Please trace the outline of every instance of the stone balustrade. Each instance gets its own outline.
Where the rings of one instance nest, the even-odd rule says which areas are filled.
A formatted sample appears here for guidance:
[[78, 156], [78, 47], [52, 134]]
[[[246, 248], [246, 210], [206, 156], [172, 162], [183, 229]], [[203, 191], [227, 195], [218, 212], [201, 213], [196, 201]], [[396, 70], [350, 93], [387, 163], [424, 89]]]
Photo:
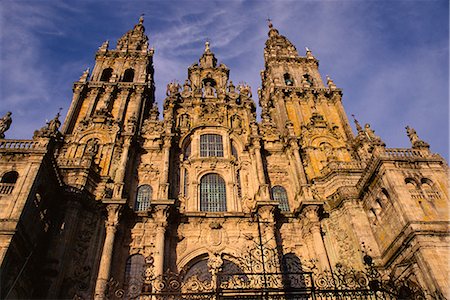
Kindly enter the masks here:
[[15, 184], [13, 183], [0, 183], [0, 195], [6, 195], [11, 194], [14, 188]]
[[4, 140], [0, 140], [0, 150], [31, 150], [39, 148], [41, 148], [42, 144], [38, 141], [32, 140], [18, 140], [6, 139]]
[[427, 155], [424, 155], [423, 151], [418, 150], [414, 149], [400, 148], [386, 148], [382, 154], [384, 156], [386, 156], [396, 158], [413, 158], [424, 157]]

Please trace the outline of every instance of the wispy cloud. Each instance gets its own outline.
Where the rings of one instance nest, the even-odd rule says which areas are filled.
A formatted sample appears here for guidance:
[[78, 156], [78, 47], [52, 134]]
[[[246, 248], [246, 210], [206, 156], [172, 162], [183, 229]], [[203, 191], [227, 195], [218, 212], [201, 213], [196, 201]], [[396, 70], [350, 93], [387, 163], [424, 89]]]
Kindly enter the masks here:
[[182, 82], [187, 77], [187, 67], [198, 60], [203, 51], [204, 42], [208, 38], [218, 59], [230, 68], [233, 82], [246, 81], [252, 86], [256, 103], [256, 90], [260, 84], [259, 71], [264, 67], [263, 50], [267, 34], [266, 18], [270, 17], [281, 33], [289, 38], [303, 56], [305, 46], [309, 46], [320, 61], [321, 75], [329, 74], [344, 91], [344, 104], [349, 114], [354, 113], [364, 122], [371, 122], [373, 127], [391, 147], [408, 145], [403, 126], [409, 124], [416, 128], [420, 136], [430, 142], [433, 149], [448, 156], [448, 1], [241, 1], [136, 1], [131, 4], [125, 1], [78, 2], [74, 3], [50, 0], [37, 2], [1, 1], [0, 55], [0, 113], [13, 110], [13, 125], [7, 137], [28, 137], [61, 106], [67, 109], [71, 98], [71, 85], [86, 67], [93, 66], [95, 49], [105, 40], [116, 40], [135, 24], [140, 14], [145, 13], [145, 23], [151, 44], [155, 49], [155, 75], [157, 87], [157, 99], [160, 106], [165, 96], [165, 85], [174, 78]]

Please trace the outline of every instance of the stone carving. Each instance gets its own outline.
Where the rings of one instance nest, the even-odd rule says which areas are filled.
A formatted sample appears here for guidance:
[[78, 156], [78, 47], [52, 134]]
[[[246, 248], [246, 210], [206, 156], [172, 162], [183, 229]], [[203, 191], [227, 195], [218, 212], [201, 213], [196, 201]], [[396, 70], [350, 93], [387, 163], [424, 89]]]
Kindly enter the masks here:
[[364, 131], [365, 135], [368, 140], [369, 141], [375, 144], [379, 144], [382, 145], [384, 144], [380, 137], [375, 134], [374, 130], [371, 129], [370, 124], [366, 123], [364, 127]]
[[95, 156], [97, 153], [99, 149], [99, 143], [98, 139], [91, 139], [87, 142], [85, 154], [91, 157]]
[[58, 112], [54, 119], [50, 120], [52, 121], [47, 122], [47, 125], [38, 130], [35, 131], [34, 134], [33, 138], [46, 137], [60, 137], [61, 135], [59, 131], [59, 128], [61, 124], [60, 120], [59, 122], [60, 113]]
[[407, 132], [407, 135], [409, 138], [413, 148], [417, 148], [422, 147], [428, 148], [429, 146], [430, 145], [419, 138], [416, 131], [412, 128], [408, 126], [405, 127], [405, 128]]
[[215, 96], [215, 88], [212, 86], [210, 81], [207, 81], [204, 87], [204, 97], [206, 97], [210, 98]]
[[12, 113], [11, 112], [7, 112], [0, 120], [0, 138], [4, 138], [5, 137], [4, 133], [9, 129], [12, 122], [12, 118], [11, 117]]
[[175, 82], [172, 82], [167, 85], [166, 94], [168, 97], [172, 97], [179, 93], [180, 86], [179, 84]]

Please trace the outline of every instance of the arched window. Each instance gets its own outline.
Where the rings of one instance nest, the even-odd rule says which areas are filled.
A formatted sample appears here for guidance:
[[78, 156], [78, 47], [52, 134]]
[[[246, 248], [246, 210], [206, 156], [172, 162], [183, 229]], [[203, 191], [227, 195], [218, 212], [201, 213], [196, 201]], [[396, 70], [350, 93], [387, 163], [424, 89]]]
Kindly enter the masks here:
[[151, 201], [152, 195], [152, 189], [150, 185], [143, 185], [138, 187], [137, 192], [135, 207], [135, 211], [145, 211], [149, 209]]
[[125, 70], [123, 78], [123, 80], [121, 81], [126, 82], [133, 82], [134, 76], [134, 70], [130, 68], [126, 70]]
[[274, 186], [272, 189], [272, 199], [279, 202], [279, 207], [281, 211], [289, 211], [289, 206], [286, 189], [284, 187], [280, 186]]
[[286, 85], [288, 86], [292, 86], [294, 84], [294, 80], [293, 80], [291, 75], [289, 73], [285, 73], [284, 76], [284, 80]]
[[219, 212], [226, 211], [226, 187], [225, 182], [221, 176], [215, 173], [211, 173], [202, 177], [200, 183], [200, 210], [202, 211]]
[[11, 171], [4, 174], [1, 179], [1, 183], [7, 183], [12, 184], [16, 183], [18, 177], [18, 173], [15, 171]]
[[125, 274], [125, 281], [127, 289], [127, 295], [129, 298], [133, 298], [137, 296], [141, 293], [143, 283], [145, 258], [140, 254], [136, 254], [129, 257], [126, 263]]
[[111, 68], [108, 68], [104, 69], [101, 76], [100, 81], [108, 82], [110, 79], [112, 75], [113, 71], [113, 69]]
[[200, 156], [203, 157], [222, 157], [224, 156], [223, 151], [223, 146], [222, 137], [221, 135], [213, 134], [205, 134], [200, 136]]
[[11, 194], [13, 190], [18, 177], [18, 173], [15, 171], [12, 171], [5, 173], [2, 177], [0, 181], [0, 194]]

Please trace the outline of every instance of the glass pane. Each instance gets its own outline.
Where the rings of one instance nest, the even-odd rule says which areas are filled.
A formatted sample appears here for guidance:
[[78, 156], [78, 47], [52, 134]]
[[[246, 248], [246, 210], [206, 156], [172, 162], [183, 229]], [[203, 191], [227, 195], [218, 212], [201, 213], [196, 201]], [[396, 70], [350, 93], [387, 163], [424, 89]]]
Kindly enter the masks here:
[[223, 157], [223, 146], [222, 137], [221, 135], [213, 134], [204, 134], [206, 135], [201, 135], [200, 140], [200, 156], [203, 157]]
[[217, 174], [211, 173], [213, 174], [208, 174], [202, 177], [200, 185], [200, 211], [206, 211], [217, 212], [226, 211], [226, 188], [224, 180]]
[[150, 186], [148, 185], [143, 185], [138, 188], [137, 193], [135, 206], [135, 210], [138, 211], [144, 211], [150, 208], [150, 204], [152, 195], [152, 190]]
[[287, 195], [287, 193], [284, 187], [280, 186], [276, 186], [272, 188], [272, 199], [279, 202], [279, 207], [281, 211], [289, 211], [289, 205]]

